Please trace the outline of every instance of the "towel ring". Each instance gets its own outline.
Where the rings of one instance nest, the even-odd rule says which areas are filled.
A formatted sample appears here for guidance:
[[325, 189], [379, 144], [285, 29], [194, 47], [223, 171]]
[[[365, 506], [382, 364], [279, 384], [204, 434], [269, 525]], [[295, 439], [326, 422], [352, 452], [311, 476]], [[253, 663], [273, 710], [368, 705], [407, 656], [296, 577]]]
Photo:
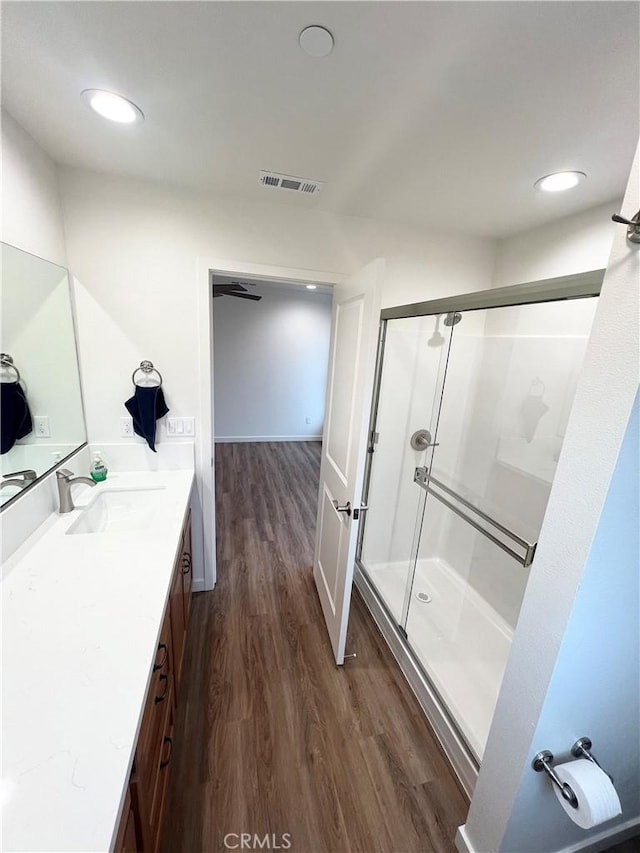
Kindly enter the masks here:
[[149, 375], [150, 373], [155, 372], [159, 379], [158, 386], [156, 387], [161, 387], [163, 383], [162, 375], [154, 366], [152, 362], [148, 360], [143, 360], [138, 368], [135, 369], [132, 375], [132, 382], [136, 387], [137, 385], [135, 378], [138, 371], [142, 371], [145, 375]]
[[8, 354], [4, 353], [0, 353], [0, 366], [1, 368], [13, 370], [16, 375], [16, 381], [19, 383], [21, 380], [21, 376], [19, 371], [17, 367], [15, 366], [13, 358]]

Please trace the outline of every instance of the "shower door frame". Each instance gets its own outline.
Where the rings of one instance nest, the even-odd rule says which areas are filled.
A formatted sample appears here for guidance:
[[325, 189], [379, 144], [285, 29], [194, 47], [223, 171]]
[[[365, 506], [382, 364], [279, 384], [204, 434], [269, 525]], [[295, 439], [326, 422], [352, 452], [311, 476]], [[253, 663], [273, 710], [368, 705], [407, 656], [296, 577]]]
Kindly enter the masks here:
[[[368, 449], [361, 502], [363, 508], [367, 509], [376, 440], [376, 428], [384, 361], [384, 356], [388, 321], [393, 320], [471, 311], [596, 297], [600, 295], [605, 269], [600, 269], [577, 274], [386, 308], [381, 311], [375, 372], [368, 437]], [[479, 769], [479, 763], [473, 754], [459, 728], [419, 660], [410, 647], [405, 633], [392, 614], [370, 578], [361, 559], [367, 514], [363, 511], [359, 527], [355, 563], [354, 582], [373, 618], [407, 679], [462, 785], [468, 796], [472, 795]]]

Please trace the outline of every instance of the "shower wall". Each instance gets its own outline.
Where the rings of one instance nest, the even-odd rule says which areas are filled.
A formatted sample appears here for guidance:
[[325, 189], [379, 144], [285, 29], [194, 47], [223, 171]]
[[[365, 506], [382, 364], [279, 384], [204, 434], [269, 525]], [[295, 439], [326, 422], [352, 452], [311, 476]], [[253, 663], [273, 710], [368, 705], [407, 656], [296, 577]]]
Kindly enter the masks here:
[[[596, 306], [596, 298], [478, 311], [473, 321], [482, 320], [482, 333], [465, 325], [472, 315], [467, 313], [455, 329], [440, 420], [439, 442], [434, 461], [433, 473], [493, 517], [530, 542], [537, 542]], [[464, 575], [474, 589], [511, 625], [515, 626], [529, 571], [470, 530], [463, 531], [447, 512], [440, 525], [437, 553]]]

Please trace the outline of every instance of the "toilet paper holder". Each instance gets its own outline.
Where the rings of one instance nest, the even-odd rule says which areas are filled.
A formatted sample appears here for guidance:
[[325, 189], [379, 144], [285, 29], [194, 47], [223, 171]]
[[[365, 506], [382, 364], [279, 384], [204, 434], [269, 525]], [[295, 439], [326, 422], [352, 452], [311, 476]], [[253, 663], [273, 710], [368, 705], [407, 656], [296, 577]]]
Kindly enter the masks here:
[[[554, 784], [559, 790], [563, 798], [574, 808], [578, 808], [579, 804], [575, 793], [569, 784], [561, 782], [553, 768], [552, 764], [554, 760], [553, 754], [548, 750], [542, 750], [535, 755], [532, 762], [532, 768], [537, 772], [546, 772]], [[571, 754], [577, 758], [583, 758], [593, 763], [601, 769], [600, 765], [591, 752], [592, 744], [591, 739], [585, 736], [577, 739], [571, 748]], [[612, 782], [613, 778], [607, 773]]]
[[535, 755], [531, 765], [536, 772], [546, 772], [554, 785], [558, 788], [563, 798], [574, 808], [578, 809], [578, 801], [575, 793], [569, 784], [561, 782], [553, 768], [552, 764], [554, 757], [552, 753], [548, 750], [542, 750]]
[[605, 770], [604, 770], [591, 752], [592, 742], [589, 737], [582, 737], [576, 740], [571, 749], [571, 753], [574, 757], [578, 758], [582, 757], [590, 761], [603, 770], [612, 782], [614, 781], [612, 776]]

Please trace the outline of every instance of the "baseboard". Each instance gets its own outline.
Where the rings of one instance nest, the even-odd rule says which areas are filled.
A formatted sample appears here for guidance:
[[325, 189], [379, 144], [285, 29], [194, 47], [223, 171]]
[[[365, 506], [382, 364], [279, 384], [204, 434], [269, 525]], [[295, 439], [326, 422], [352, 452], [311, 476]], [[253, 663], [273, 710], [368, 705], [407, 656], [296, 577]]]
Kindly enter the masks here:
[[558, 853], [600, 853], [603, 849], [605, 842], [607, 848], [623, 842], [639, 834], [640, 832], [640, 817], [636, 816], [619, 825], [590, 836], [586, 839], [561, 849]]
[[250, 443], [273, 442], [316, 442], [322, 440], [322, 435], [278, 435], [266, 436], [215, 436], [214, 443]]
[[[560, 849], [555, 853], [600, 853], [603, 849], [603, 844], [609, 847], [623, 842], [637, 835], [640, 830], [640, 817], [634, 817], [612, 829], [595, 834], [584, 840]], [[459, 853], [486, 853], [474, 847], [469, 838], [466, 831], [466, 824], [458, 828], [455, 838], [455, 844]]]
[[466, 832], [466, 825], [461, 825], [457, 830], [454, 842], [458, 853], [477, 853], [470, 842]]

